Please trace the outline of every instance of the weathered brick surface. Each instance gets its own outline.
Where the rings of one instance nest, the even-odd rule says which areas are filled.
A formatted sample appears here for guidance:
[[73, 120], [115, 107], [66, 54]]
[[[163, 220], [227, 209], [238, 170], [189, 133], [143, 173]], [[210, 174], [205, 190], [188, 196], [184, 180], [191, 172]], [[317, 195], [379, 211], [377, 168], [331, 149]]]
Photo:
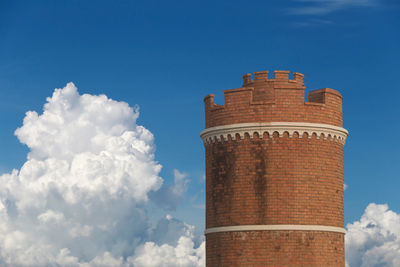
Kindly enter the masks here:
[[241, 267], [253, 267], [266, 266], [270, 267], [295, 266], [302, 266], [306, 267], [315, 266], [345, 266], [344, 251], [344, 234], [327, 232], [303, 231], [246, 231], [242, 232], [232, 232], [208, 234], [206, 241], [206, 266]]
[[207, 228], [221, 226], [256, 224], [316, 224], [343, 227], [343, 207], [342, 144], [332, 141], [313, 138], [303, 138], [283, 136], [282, 138], [275, 137], [271, 138], [235, 140], [206, 145], [206, 175], [207, 205], [206, 218]]
[[[285, 134], [281, 137], [273, 136], [251, 137], [247, 135], [243, 140], [237, 138], [206, 144], [206, 228], [223, 226], [283, 224], [319, 225], [343, 227], [343, 144], [332, 140], [302, 137], [295, 134], [292, 138]], [[205, 97], [206, 121], [206, 128], [237, 123], [260, 122], [302, 122], [321, 123], [342, 126], [342, 99], [339, 93], [332, 89], [323, 89], [311, 92], [308, 97], [310, 102], [304, 103], [304, 91], [303, 76], [295, 72], [293, 80], [288, 80], [288, 72], [275, 72], [275, 80], [266, 79], [267, 72], [255, 72], [255, 81], [251, 80], [249, 75], [244, 75], [244, 88], [225, 91], [225, 106], [219, 106], [213, 103], [213, 96]], [[344, 266], [344, 242], [342, 233], [310, 231], [250, 231], [206, 234], [206, 266]]]

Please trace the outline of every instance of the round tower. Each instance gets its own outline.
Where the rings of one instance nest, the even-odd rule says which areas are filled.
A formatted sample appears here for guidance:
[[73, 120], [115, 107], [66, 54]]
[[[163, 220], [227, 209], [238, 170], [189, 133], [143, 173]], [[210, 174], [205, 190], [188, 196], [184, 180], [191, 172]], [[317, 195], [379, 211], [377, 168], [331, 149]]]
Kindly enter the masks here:
[[293, 79], [289, 79], [289, 71], [274, 71], [274, 79], [269, 79], [267, 71], [254, 72], [254, 80], [249, 73], [243, 76], [244, 82], [241, 88], [224, 91], [225, 101], [224, 106], [213, 103], [214, 94], [205, 97], [206, 128], [201, 134], [206, 150], [206, 266], [345, 266], [344, 249], [343, 170], [343, 146], [348, 133], [342, 126], [342, 95], [335, 90], [326, 88], [310, 92], [306, 103], [304, 97], [304, 76], [299, 73], [293, 73]]

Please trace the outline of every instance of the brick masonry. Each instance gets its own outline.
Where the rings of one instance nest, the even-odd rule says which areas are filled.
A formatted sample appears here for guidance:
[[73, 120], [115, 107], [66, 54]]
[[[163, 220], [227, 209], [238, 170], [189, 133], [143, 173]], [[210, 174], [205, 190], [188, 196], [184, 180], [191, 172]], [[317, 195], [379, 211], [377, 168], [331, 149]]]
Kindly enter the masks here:
[[[344, 227], [343, 208], [343, 143], [316, 137], [306, 138], [307, 132], [300, 136], [296, 133], [290, 138], [288, 134], [268, 136], [262, 136], [246, 134], [242, 140], [239, 136], [229, 135], [227, 139], [206, 143], [206, 228], [245, 225], [316, 225]], [[213, 95], [205, 96], [206, 129], [211, 127], [241, 123], [258, 122], [298, 122], [327, 124], [342, 127], [342, 97], [337, 91], [327, 88], [310, 92], [308, 102], [304, 102], [304, 75], [295, 72], [291, 81], [287, 71], [275, 71], [275, 79], [269, 79], [267, 71], [254, 73], [254, 81], [249, 73], [243, 77], [244, 83], [242, 88], [224, 91], [225, 97], [225, 105], [218, 105], [213, 102]], [[210, 233], [206, 235], [206, 266], [344, 266], [344, 234], [336, 232], [314, 231], [295, 231], [239, 231]]]

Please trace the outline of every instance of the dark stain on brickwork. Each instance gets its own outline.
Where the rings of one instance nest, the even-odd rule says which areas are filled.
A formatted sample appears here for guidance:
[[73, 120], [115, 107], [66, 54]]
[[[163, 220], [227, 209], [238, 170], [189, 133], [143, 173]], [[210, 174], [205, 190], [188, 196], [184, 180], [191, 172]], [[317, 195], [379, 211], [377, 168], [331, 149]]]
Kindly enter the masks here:
[[267, 186], [266, 175], [266, 171], [267, 165], [266, 167], [265, 152], [263, 146], [263, 140], [258, 140], [256, 141], [252, 141], [253, 147], [251, 151], [253, 158], [254, 166], [255, 170], [254, 183], [254, 190], [258, 208], [257, 215], [259, 224], [263, 224], [265, 215], [266, 203], [266, 192]]
[[220, 209], [224, 209], [224, 212], [230, 213], [232, 207], [231, 206], [233, 200], [234, 192], [232, 186], [234, 182], [235, 178], [234, 169], [236, 159], [234, 149], [237, 145], [235, 141], [229, 141], [229, 144], [225, 143], [221, 143], [217, 145], [212, 146], [212, 151], [211, 152], [213, 160], [212, 159], [211, 171], [212, 175], [211, 180], [212, 186], [211, 199], [211, 203], [213, 207], [214, 217], [218, 226], [221, 223], [217, 220], [219, 219]]

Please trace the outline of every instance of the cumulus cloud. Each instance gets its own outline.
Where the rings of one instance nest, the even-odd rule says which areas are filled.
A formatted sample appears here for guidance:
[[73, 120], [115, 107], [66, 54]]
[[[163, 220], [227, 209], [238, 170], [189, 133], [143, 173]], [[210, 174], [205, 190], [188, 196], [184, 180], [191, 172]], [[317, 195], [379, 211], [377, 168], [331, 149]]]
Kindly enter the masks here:
[[[165, 218], [160, 219], [157, 223], [155, 227], [151, 230], [150, 239], [154, 241], [158, 245], [166, 244], [177, 245], [178, 241], [181, 236], [191, 237], [194, 238], [194, 230], [195, 230], [194, 226], [190, 225], [175, 218], [170, 215], [166, 215]], [[198, 238], [197, 243], [201, 243], [203, 240]]]
[[205, 243], [203, 242], [198, 249], [194, 248], [194, 244], [191, 238], [185, 236], [181, 236], [178, 241], [178, 245], [175, 247], [166, 244], [159, 246], [152, 242], [148, 242], [142, 247], [138, 248], [137, 253], [138, 254], [128, 260], [136, 266], [139, 267], [165, 267], [188, 266], [192, 267], [205, 266]]
[[182, 173], [178, 170], [174, 169], [174, 185], [167, 185], [163, 187], [159, 190], [155, 192], [151, 192], [150, 195], [153, 201], [163, 208], [170, 210], [175, 210], [178, 205], [184, 200], [184, 195], [188, 187], [189, 181], [187, 173]]
[[134, 256], [128, 259], [129, 262], [138, 267], [174, 267], [178, 266], [197, 267], [201, 267], [205, 266], [205, 243], [204, 239], [197, 240], [200, 245], [196, 248], [195, 244], [194, 227], [173, 218], [168, 214], [165, 219], [160, 220], [156, 228], [153, 233], [153, 238], [159, 240], [158, 244], [154, 242], [147, 242], [138, 248]]
[[[146, 207], [150, 201], [149, 194], [162, 188], [163, 179], [159, 175], [162, 166], [156, 162], [154, 157], [155, 147], [153, 134], [142, 126], [135, 124], [140, 112], [137, 107], [133, 108], [126, 103], [112, 100], [103, 95], [79, 94], [74, 84], [70, 82], [65, 88], [55, 90], [44, 106], [42, 115], [32, 111], [27, 112], [22, 126], [14, 132], [22, 144], [26, 144], [30, 151], [22, 168], [0, 176], [0, 266], [130, 266], [143, 264], [147, 258], [147, 254], [163, 253], [169, 257], [168, 261], [181, 263], [185, 266], [201, 266], [203, 259], [200, 243], [193, 235], [193, 228], [177, 220], [160, 221], [160, 225], [167, 224], [176, 225], [167, 227], [176, 233], [175, 241], [168, 232], [163, 237], [155, 231], [148, 219]], [[178, 170], [174, 192], [178, 195], [185, 191], [186, 180]]]
[[400, 215], [390, 210], [387, 204], [379, 205], [371, 202], [366, 209], [360, 220], [347, 225], [347, 233], [345, 238], [346, 242], [346, 257], [349, 266], [353, 267], [357, 266], [364, 267], [393, 267], [400, 266]]

